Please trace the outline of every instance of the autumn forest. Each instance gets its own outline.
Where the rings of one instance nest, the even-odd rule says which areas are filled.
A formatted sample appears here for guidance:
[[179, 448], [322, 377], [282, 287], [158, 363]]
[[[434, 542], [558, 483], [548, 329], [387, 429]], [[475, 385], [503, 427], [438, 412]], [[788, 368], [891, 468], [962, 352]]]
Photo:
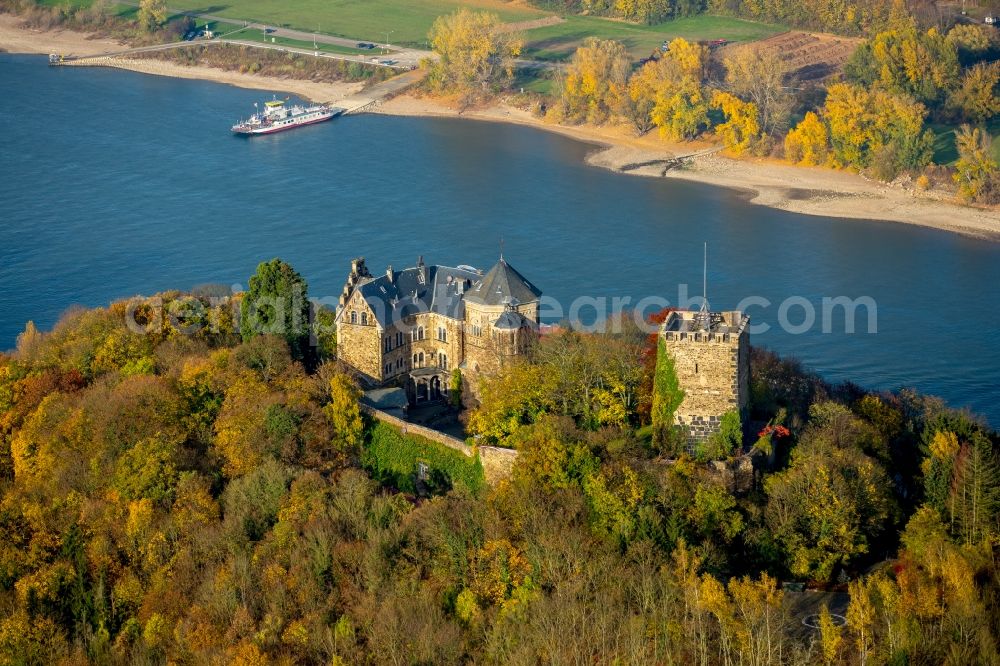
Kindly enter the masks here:
[[[477, 462], [377, 423], [361, 408], [355, 379], [334, 361], [335, 342], [320, 331], [330, 312], [310, 311], [303, 277], [278, 260], [262, 264], [245, 294], [169, 292], [150, 299], [70, 312], [48, 333], [28, 326], [0, 369], [0, 664], [456, 664], [460, 663], [803, 664], [998, 663], [998, 541], [1000, 537], [1000, 437], [976, 418], [909, 390], [877, 394], [852, 385], [831, 385], [791, 360], [752, 350], [750, 429], [725, 427], [707, 445], [690, 449], [651, 427], [651, 409], [670, 387], [655, 371], [656, 342], [633, 325], [608, 333], [557, 332], [542, 337], [527, 360], [509, 365], [482, 385], [482, 401], [460, 414], [471, 435], [519, 452], [511, 475], [488, 485]], [[284, 299], [317, 335], [290, 326], [283, 335], [259, 335], [247, 322], [266, 315], [255, 306], [261, 296]], [[753, 463], [749, 484], [734, 484], [720, 471], [741, 458]], [[429, 479], [414, 481], [418, 460], [434, 468]]]

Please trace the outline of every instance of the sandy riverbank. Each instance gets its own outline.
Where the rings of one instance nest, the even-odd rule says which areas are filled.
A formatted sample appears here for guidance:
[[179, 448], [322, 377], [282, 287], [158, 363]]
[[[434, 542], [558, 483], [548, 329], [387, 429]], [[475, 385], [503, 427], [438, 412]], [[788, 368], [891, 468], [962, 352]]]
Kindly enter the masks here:
[[[383, 104], [380, 112], [394, 115], [456, 117], [522, 124], [550, 131], [600, 146], [586, 158], [589, 164], [618, 171], [637, 164], [647, 165], [628, 169], [629, 174], [687, 180], [743, 190], [753, 203], [805, 214], [847, 218], [886, 220], [913, 224], [1000, 241], [1000, 211], [966, 207], [951, 201], [945, 193], [935, 192], [922, 193], [870, 181], [855, 174], [820, 168], [799, 168], [773, 160], [730, 159], [717, 153], [698, 156], [683, 168], [670, 169], [664, 174], [664, 160], [712, 149], [710, 144], [666, 144], [653, 133], [637, 138], [628, 127], [561, 126], [536, 118], [524, 110], [499, 105], [460, 112], [455, 105], [439, 100], [402, 95]], [[293, 93], [310, 100], [326, 102], [340, 100], [358, 93], [361, 83], [319, 83], [311, 81], [260, 76], [204, 67], [191, 67], [169, 62], [130, 60], [126, 68], [164, 76], [204, 79], [243, 87]], [[22, 29], [19, 18], [0, 14], [0, 47], [10, 52], [91, 55], [121, 50], [122, 46], [110, 39], [92, 39], [87, 35], [65, 30], [41, 32]]]
[[[587, 158], [588, 164], [635, 175], [672, 178], [737, 189], [746, 192], [749, 202], [803, 214], [844, 218], [895, 221], [1000, 241], [1000, 211], [963, 206], [953, 201], [950, 194], [932, 191], [924, 193], [871, 181], [852, 173], [822, 168], [799, 167], [768, 159], [733, 159], [712, 151], [712, 144], [700, 143], [668, 144], [652, 133], [637, 138], [629, 127], [562, 126], [544, 121], [523, 110], [501, 106], [470, 110], [461, 113], [453, 106], [435, 99], [401, 96], [382, 105], [380, 112], [398, 115], [453, 117], [524, 124], [592, 143], [598, 146]], [[677, 157], [701, 152], [709, 153], [695, 157], [683, 168], [674, 168], [664, 172], [664, 162]]]
[[[178, 78], [207, 80], [247, 88], [294, 94], [308, 100], [323, 102], [339, 100], [353, 95], [362, 89], [364, 84], [343, 82], [328, 83], [297, 79], [261, 76], [208, 67], [193, 67], [163, 60], [145, 59], [130, 59], [120, 63], [121, 68], [143, 73]], [[67, 30], [41, 31], [23, 29], [20, 18], [0, 13], [0, 48], [13, 53], [26, 53], [43, 54], [56, 53], [68, 56], [97, 55], [124, 50], [129, 47], [112, 39], [96, 38], [86, 34]]]

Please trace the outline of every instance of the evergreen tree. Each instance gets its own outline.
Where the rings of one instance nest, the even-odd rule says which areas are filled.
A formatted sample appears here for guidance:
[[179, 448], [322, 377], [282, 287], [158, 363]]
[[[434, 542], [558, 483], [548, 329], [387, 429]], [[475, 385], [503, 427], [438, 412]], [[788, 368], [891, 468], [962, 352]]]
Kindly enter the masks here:
[[958, 536], [968, 545], [984, 543], [997, 533], [997, 510], [1000, 506], [1000, 468], [990, 440], [978, 432], [970, 442], [963, 445], [956, 460], [952, 486], [952, 495], [957, 521]]
[[310, 304], [307, 297], [307, 282], [288, 264], [276, 258], [268, 262], [262, 262], [249, 281], [249, 291], [245, 294], [241, 303], [240, 333], [245, 342], [258, 335], [265, 334], [279, 335], [287, 341], [293, 358], [302, 361], [311, 358], [309, 343], [310, 317]]

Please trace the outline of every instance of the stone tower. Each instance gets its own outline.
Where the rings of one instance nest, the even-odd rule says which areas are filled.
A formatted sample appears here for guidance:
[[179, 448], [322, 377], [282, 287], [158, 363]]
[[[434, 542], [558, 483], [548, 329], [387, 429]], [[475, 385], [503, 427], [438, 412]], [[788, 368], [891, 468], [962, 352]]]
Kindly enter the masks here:
[[[541, 292], [501, 257], [497, 264], [480, 279], [474, 282], [464, 295], [466, 344], [464, 369], [472, 380], [478, 375], [495, 373], [509, 358], [524, 353], [534, 337], [537, 325]], [[475, 386], [476, 382], [469, 382], [470, 387]]]
[[704, 309], [700, 311], [675, 311], [669, 314], [660, 331], [667, 353], [671, 355], [680, 388], [684, 391], [684, 398], [675, 413], [675, 424], [686, 428], [690, 441], [700, 441], [719, 431], [722, 417], [727, 412], [736, 410], [745, 423], [749, 401], [749, 334], [747, 330], [749, 318], [740, 311], [714, 312]]

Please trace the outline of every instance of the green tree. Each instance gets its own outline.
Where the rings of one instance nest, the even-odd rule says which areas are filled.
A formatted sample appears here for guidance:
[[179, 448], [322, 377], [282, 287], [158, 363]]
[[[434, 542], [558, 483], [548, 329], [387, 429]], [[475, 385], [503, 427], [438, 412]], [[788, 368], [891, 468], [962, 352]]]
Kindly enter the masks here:
[[671, 432], [674, 428], [674, 416], [684, 397], [684, 391], [680, 388], [673, 357], [667, 350], [665, 342], [660, 336], [657, 343], [657, 359], [654, 377], [652, 403], [653, 443], [662, 448], [667, 446], [674, 439]]
[[953, 177], [958, 186], [959, 195], [967, 200], [992, 204], [1000, 195], [1000, 183], [998, 183], [998, 165], [992, 154], [992, 138], [981, 128], [964, 125], [956, 132], [956, 146], [959, 158], [955, 165], [955, 173]]
[[918, 169], [928, 164], [933, 153], [933, 133], [925, 128], [926, 110], [924, 106], [905, 97], [890, 94], [880, 89], [868, 90], [863, 87], [841, 83], [830, 86], [822, 114], [829, 128], [829, 135], [835, 164], [861, 169], [870, 168], [881, 180], [891, 180], [901, 171]]
[[452, 406], [458, 408], [462, 406], [463, 380], [461, 370], [458, 368], [454, 368], [451, 374], [449, 388], [449, 396]]
[[481, 436], [488, 442], [501, 443], [523, 425], [534, 423], [544, 414], [550, 412], [554, 407], [551, 388], [553, 379], [541, 366], [525, 362], [509, 364], [500, 374], [493, 377], [484, 377], [480, 383], [480, 405], [471, 413], [468, 426], [470, 432]]
[[879, 462], [862, 452], [864, 432], [852, 425], [852, 417], [848, 414], [832, 417], [830, 412], [839, 413], [836, 409], [812, 409], [813, 420], [792, 453], [791, 463], [787, 470], [771, 475], [765, 479], [764, 488], [768, 498], [765, 510], [766, 524], [783, 551], [792, 575], [825, 581], [829, 580], [838, 566], [845, 565], [868, 552], [873, 539], [883, 532], [893, 511], [889, 479]]
[[997, 89], [1000, 84], [1000, 62], [976, 64], [964, 73], [960, 87], [952, 95], [951, 104], [955, 112], [969, 121], [975, 123], [983, 123], [995, 117], [1000, 111], [1000, 99], [997, 95]]
[[319, 306], [314, 311], [313, 332], [316, 343], [316, 354], [321, 362], [336, 359], [336, 315], [335, 311], [324, 306]]
[[977, 432], [970, 442], [963, 445], [956, 458], [950, 500], [957, 517], [958, 534], [967, 545], [991, 543], [1000, 532], [997, 511], [1000, 506], [1000, 467], [990, 439]]
[[946, 38], [935, 29], [922, 33], [912, 25], [878, 33], [872, 40], [861, 45], [844, 70], [849, 80], [864, 86], [874, 85], [891, 94], [907, 95], [918, 101], [933, 107], [944, 101], [949, 91], [953, 89], [959, 80], [960, 71], [957, 50], [954, 42]]
[[139, 9], [137, 15], [138, 22], [142, 30], [148, 33], [154, 32], [166, 23], [167, 17], [167, 10], [165, 0], [140, 0]]
[[310, 305], [307, 295], [307, 282], [289, 265], [277, 258], [258, 265], [256, 273], [249, 279], [249, 291], [242, 296], [240, 312], [240, 333], [245, 343], [262, 334], [281, 335], [287, 342], [293, 358], [297, 360], [306, 360], [310, 358], [309, 336], [310, 328]]
[[145, 498], [157, 503], [166, 504], [172, 500], [178, 477], [178, 469], [179, 443], [159, 433], [152, 437], [139, 441], [122, 455], [118, 462], [113, 481], [114, 486], [126, 499], [141, 499]]

